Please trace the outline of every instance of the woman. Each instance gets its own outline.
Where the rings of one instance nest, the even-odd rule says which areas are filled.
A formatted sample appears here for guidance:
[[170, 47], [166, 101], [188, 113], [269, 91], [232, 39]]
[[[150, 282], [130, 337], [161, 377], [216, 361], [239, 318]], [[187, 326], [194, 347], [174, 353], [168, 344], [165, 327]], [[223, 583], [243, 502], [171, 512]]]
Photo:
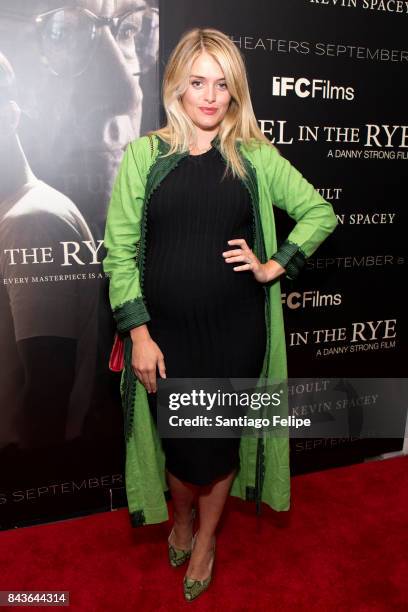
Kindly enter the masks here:
[[[253, 112], [244, 64], [239, 51], [226, 35], [214, 29], [192, 29], [182, 37], [169, 58], [163, 81], [163, 102], [167, 117], [167, 126], [128, 144], [113, 190], [107, 218], [104, 269], [110, 276], [110, 299], [118, 331], [125, 335], [125, 365], [121, 386], [125, 418], [126, 443], [126, 485], [130, 515], [135, 526], [168, 520], [164, 491], [170, 489], [174, 510], [174, 523], [168, 543], [170, 561], [174, 567], [189, 561], [184, 581], [185, 599], [192, 600], [209, 587], [215, 551], [215, 531], [228, 494], [266, 504], [278, 511], [289, 509], [289, 447], [287, 438], [195, 439], [159, 439], [157, 433], [156, 395], [158, 374], [161, 378], [220, 377], [286, 378], [286, 353], [279, 279], [283, 273], [293, 280], [307, 259], [338, 224], [332, 207], [260, 132]], [[284, 243], [277, 249], [273, 204], [284, 209], [297, 222]], [[199, 529], [192, 540], [195, 502], [199, 513]]]

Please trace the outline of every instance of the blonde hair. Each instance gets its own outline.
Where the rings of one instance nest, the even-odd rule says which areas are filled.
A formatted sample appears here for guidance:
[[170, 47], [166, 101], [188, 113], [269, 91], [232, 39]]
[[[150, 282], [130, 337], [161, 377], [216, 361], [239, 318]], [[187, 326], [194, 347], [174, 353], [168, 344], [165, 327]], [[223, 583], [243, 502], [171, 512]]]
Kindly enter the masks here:
[[234, 175], [244, 178], [246, 174], [245, 167], [237, 149], [238, 141], [251, 148], [261, 142], [273, 146], [259, 128], [254, 113], [250, 96], [247, 75], [243, 57], [234, 43], [220, 30], [195, 28], [184, 33], [170, 56], [165, 69], [162, 88], [163, 103], [168, 122], [163, 128], [149, 132], [159, 136], [171, 146], [166, 155], [189, 150], [190, 142], [195, 142], [196, 136], [194, 124], [184, 109], [181, 99], [189, 84], [189, 77], [193, 63], [202, 52], [207, 52], [221, 66], [231, 98], [227, 112], [220, 124], [218, 135], [220, 142], [220, 149], [227, 162], [226, 170], [230, 169]]

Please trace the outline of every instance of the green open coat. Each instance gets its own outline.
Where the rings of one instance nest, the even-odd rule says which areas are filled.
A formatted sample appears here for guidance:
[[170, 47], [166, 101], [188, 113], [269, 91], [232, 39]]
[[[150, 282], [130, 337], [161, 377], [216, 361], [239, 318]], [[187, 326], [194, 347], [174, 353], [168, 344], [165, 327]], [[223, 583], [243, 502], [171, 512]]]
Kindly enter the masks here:
[[[126, 490], [131, 521], [134, 526], [163, 522], [168, 519], [166, 498], [165, 459], [160, 440], [148, 406], [146, 390], [134, 375], [131, 364], [131, 342], [129, 330], [150, 320], [143, 296], [143, 277], [145, 260], [147, 208], [151, 194], [165, 177], [189, 151], [161, 157], [170, 148], [163, 140], [155, 135], [141, 137], [128, 144], [113, 189], [108, 212], [105, 236], [106, 257], [103, 262], [104, 270], [110, 277], [110, 300], [118, 331], [124, 335], [125, 347], [125, 364], [121, 381], [121, 388], [125, 427], [126, 453]], [[295, 279], [307, 259], [335, 228], [337, 221], [332, 207], [287, 159], [283, 157], [275, 147], [266, 143], [259, 143], [255, 148], [240, 146], [240, 151], [247, 170], [247, 176], [244, 183], [250, 193], [254, 222], [254, 252], [262, 263], [273, 257], [285, 267], [288, 278]], [[264, 435], [260, 437], [242, 436], [240, 446], [240, 469], [232, 483], [231, 494], [242, 499], [256, 501], [258, 513], [262, 501], [277, 511], [289, 510], [290, 500], [289, 438]], [[276, 280], [265, 284], [265, 316], [267, 328], [267, 345], [261, 377], [283, 380], [287, 377], [286, 351], [280, 282]], [[284, 209], [296, 222], [285, 241], [277, 248], [274, 214], [274, 206]], [[220, 150], [219, 138], [215, 137], [212, 144]]]

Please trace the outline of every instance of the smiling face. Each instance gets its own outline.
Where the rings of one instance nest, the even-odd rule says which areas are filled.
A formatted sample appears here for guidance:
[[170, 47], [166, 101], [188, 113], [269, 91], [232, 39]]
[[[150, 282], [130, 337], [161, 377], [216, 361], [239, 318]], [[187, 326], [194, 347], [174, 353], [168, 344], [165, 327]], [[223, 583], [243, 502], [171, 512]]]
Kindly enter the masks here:
[[202, 52], [193, 63], [190, 73], [188, 85], [187, 89], [181, 98], [184, 109], [198, 130], [215, 133], [218, 129], [220, 124], [227, 113], [231, 97], [227, 87], [223, 71], [217, 61], [210, 55], [206, 52]]

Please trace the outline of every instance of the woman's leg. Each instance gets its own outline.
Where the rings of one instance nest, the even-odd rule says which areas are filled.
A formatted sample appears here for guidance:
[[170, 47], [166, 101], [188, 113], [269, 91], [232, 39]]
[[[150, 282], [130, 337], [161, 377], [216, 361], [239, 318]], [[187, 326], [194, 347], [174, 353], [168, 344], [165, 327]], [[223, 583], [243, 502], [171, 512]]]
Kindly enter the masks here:
[[187, 571], [188, 577], [198, 580], [202, 580], [208, 577], [211, 558], [211, 549], [216, 528], [220, 518], [234, 478], [237, 470], [233, 470], [230, 474], [205, 487], [200, 487], [198, 498], [200, 525]]
[[174, 511], [174, 535], [171, 542], [176, 548], [183, 549], [189, 549], [191, 545], [192, 529], [191, 513], [194, 500], [197, 493], [198, 487], [180, 480], [166, 469], [167, 475], [167, 480], [171, 493]]

